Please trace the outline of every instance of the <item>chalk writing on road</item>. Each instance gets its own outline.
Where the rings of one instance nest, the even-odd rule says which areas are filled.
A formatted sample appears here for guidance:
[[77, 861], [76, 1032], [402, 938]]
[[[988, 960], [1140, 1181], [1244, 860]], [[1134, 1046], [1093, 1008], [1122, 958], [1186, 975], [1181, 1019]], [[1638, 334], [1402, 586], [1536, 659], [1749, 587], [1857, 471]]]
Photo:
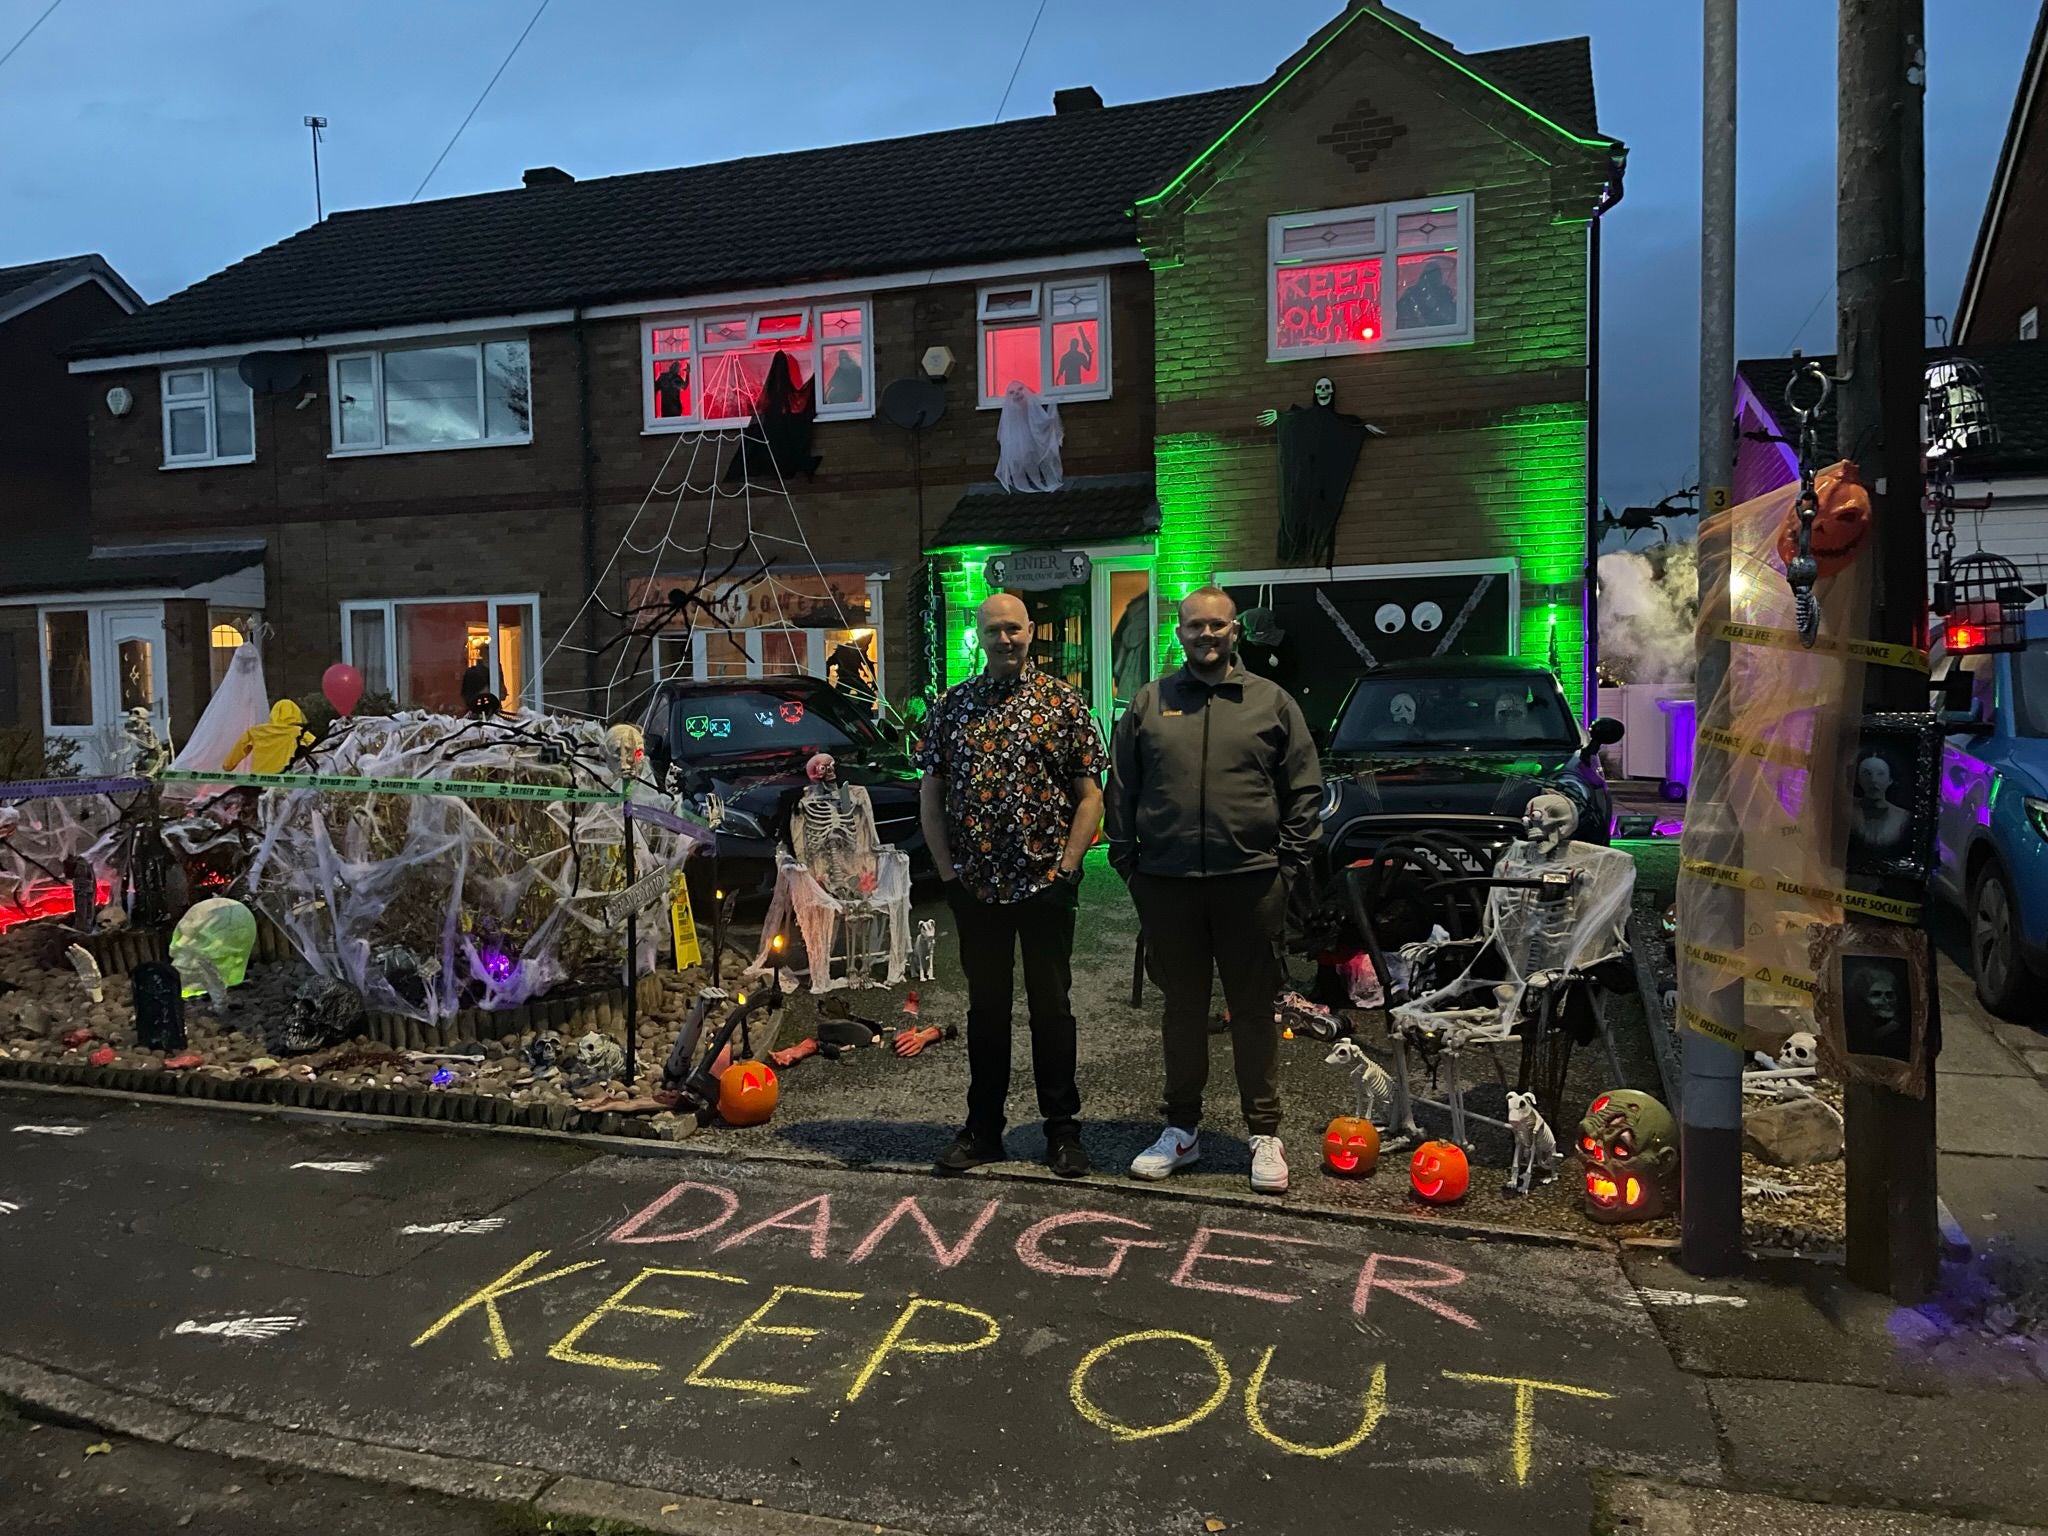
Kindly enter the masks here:
[[374, 1168], [374, 1161], [302, 1161], [291, 1164], [290, 1168], [325, 1172], [355, 1174], [369, 1172]]
[[181, 1322], [172, 1330], [175, 1335], [194, 1335], [236, 1339], [267, 1339], [279, 1336], [301, 1326], [301, 1320], [293, 1315], [242, 1317], [202, 1322], [188, 1320]]
[[409, 1224], [399, 1229], [403, 1235], [428, 1234], [471, 1235], [492, 1232], [505, 1226], [508, 1219], [499, 1217], [449, 1221], [425, 1224]]
[[81, 1125], [67, 1124], [29, 1124], [16, 1124], [12, 1129], [16, 1133], [62, 1137], [74, 1137], [84, 1134], [85, 1127]]

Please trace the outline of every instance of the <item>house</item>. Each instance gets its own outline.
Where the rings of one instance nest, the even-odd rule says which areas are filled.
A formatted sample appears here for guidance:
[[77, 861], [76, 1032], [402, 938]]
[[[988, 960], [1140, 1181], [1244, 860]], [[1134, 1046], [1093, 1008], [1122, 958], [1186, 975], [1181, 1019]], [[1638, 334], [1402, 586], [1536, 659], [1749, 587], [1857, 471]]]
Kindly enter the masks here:
[[2043, 88], [2044, 64], [2048, 64], [2048, 3], [2043, 4], [2038, 16], [1960, 296], [1952, 338], [1957, 345], [1972, 347], [2040, 337], [2042, 304], [2048, 303], [2048, 89]]
[[9, 382], [9, 408], [0, 419], [0, 527], [5, 529], [7, 558], [0, 562], [0, 730], [17, 743], [14, 760], [32, 770], [46, 737], [75, 739], [86, 767], [95, 767], [126, 709], [147, 706], [159, 730], [190, 728], [217, 678], [211, 630], [261, 606], [261, 549], [185, 549], [153, 543], [143, 552], [93, 548], [91, 540], [91, 406], [133, 408], [128, 395], [110, 397], [108, 383], [68, 372], [67, 353], [79, 340], [143, 309], [141, 297], [99, 255], [88, 255], [0, 269], [0, 372]]
[[[1619, 196], [1623, 146], [1599, 132], [1585, 39], [1467, 55], [1396, 13], [1359, 0], [1257, 85], [1113, 106], [1087, 86], [1057, 92], [1051, 114], [986, 126], [587, 181], [538, 167], [514, 191], [339, 213], [91, 337], [72, 370], [135, 401], [127, 415], [92, 408], [95, 537], [221, 551], [260, 539], [272, 693], [305, 693], [338, 657], [403, 704], [454, 709], [470, 668], [487, 666], [509, 702], [630, 715], [660, 670], [715, 676], [825, 670], [848, 644], [870, 654], [888, 696], [955, 681], [976, 665], [969, 614], [993, 577], [1024, 593], [1040, 623], [1040, 662], [1086, 689], [1105, 724], [1170, 648], [1171, 601], [1213, 577], [1270, 610], [1293, 639], [1268, 658], [1316, 696], [1369, 659], [1453, 649], [1554, 654], [1572, 692], [1582, 689], [1595, 345], [1588, 307], [1599, 213]], [[1335, 536], [1315, 562], [1280, 558], [1276, 430], [1260, 412], [1310, 408], [1319, 377], [1335, 386], [1335, 409], [1382, 429], [1325, 497]], [[816, 420], [786, 483], [712, 497], [778, 352], [815, 392]], [[1015, 382], [1059, 406], [1065, 481], [1057, 491], [1005, 492], [993, 485], [1001, 404]], [[913, 430], [887, 392], [948, 358], [941, 417]], [[724, 622], [621, 637], [671, 595], [705, 597]]]

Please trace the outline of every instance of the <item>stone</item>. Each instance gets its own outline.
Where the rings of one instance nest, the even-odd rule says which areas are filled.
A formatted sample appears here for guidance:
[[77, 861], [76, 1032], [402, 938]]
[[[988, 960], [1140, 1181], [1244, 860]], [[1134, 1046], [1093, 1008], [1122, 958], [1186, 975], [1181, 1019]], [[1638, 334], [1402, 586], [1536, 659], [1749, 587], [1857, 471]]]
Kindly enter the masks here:
[[1843, 1155], [1844, 1137], [1842, 1120], [1826, 1103], [1814, 1098], [1796, 1098], [1749, 1110], [1744, 1117], [1744, 1150], [1764, 1162], [1781, 1167], [1797, 1167], [1834, 1161]]

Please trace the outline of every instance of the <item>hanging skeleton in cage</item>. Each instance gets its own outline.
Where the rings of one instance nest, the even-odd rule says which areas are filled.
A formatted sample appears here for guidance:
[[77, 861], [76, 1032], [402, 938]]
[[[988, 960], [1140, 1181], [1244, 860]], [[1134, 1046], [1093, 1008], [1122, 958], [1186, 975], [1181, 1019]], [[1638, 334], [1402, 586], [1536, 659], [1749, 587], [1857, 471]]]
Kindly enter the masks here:
[[[749, 974], [763, 973], [773, 963], [772, 940], [793, 915], [803, 942], [814, 993], [870, 983], [876, 964], [883, 964], [889, 985], [902, 981], [909, 952], [909, 880], [907, 855], [881, 844], [866, 788], [839, 782], [833, 757], [820, 753], [807, 764], [808, 785], [791, 813], [790, 849], [779, 856], [777, 887], [764, 929], [763, 948]], [[834, 960], [844, 961], [842, 974], [834, 976]]]

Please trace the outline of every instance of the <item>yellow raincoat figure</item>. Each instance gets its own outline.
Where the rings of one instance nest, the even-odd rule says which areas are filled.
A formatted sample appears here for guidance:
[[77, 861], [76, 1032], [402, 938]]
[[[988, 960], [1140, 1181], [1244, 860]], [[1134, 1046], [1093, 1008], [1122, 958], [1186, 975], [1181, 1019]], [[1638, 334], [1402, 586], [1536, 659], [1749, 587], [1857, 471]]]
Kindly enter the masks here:
[[287, 770], [301, 747], [311, 745], [314, 739], [307, 729], [304, 713], [294, 701], [285, 698], [271, 707], [269, 723], [250, 727], [235, 742], [222, 766], [224, 771], [236, 770], [247, 758], [250, 771], [260, 773], [281, 773]]

